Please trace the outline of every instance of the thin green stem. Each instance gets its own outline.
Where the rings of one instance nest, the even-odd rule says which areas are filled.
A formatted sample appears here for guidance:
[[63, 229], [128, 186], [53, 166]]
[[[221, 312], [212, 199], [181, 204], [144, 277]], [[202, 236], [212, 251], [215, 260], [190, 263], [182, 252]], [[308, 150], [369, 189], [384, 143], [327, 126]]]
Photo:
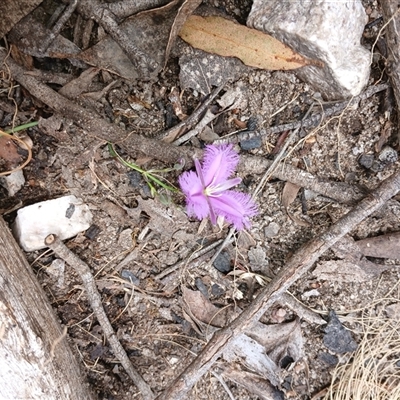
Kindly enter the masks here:
[[150, 180], [154, 182], [163, 188], [170, 191], [175, 192], [179, 192], [179, 190], [169, 184], [167, 184], [161, 180], [167, 180], [162, 177], [158, 177], [154, 176], [154, 172], [163, 172], [168, 170], [172, 171], [174, 169], [156, 170], [150, 170], [148, 171], [144, 170], [135, 164], [127, 161], [122, 158], [115, 150], [112, 144], [109, 142], [108, 146], [110, 154], [115, 157], [124, 165], [142, 174], [146, 181], [151, 191], [152, 195], [157, 192], [153, 185], [148, 181]]
[[12, 133], [27, 129], [38, 125], [38, 121], [33, 121], [22, 125], [20, 125], [11, 129], [10, 129], [3, 131], [9, 134], [13, 134]]

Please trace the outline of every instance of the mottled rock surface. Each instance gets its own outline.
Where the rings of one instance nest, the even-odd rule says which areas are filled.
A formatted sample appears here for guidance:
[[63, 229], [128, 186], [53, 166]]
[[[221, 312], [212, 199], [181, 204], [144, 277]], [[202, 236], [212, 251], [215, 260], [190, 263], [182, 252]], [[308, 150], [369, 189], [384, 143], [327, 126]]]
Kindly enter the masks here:
[[367, 18], [365, 11], [360, 1], [335, 2], [324, 0], [318, 0], [310, 2], [290, 2], [255, 0], [247, 21], [248, 26], [272, 35], [283, 42], [302, 55], [312, 59], [318, 59], [324, 63], [326, 67], [307, 66], [297, 70], [298, 76], [309, 84], [326, 98], [331, 100], [345, 98], [357, 95], [361, 92], [367, 83], [369, 72], [369, 52], [361, 46], [360, 41]]

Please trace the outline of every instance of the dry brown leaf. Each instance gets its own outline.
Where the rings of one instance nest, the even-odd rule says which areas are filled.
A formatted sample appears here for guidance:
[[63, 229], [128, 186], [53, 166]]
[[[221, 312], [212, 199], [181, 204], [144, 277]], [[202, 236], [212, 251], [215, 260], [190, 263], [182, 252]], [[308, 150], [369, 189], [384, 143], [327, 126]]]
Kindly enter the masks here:
[[171, 29], [165, 53], [165, 59], [164, 68], [168, 60], [171, 49], [180, 31], [188, 17], [195, 11], [197, 7], [201, 4], [202, 0], [185, 0], [179, 9], [172, 26]]
[[284, 207], [287, 214], [292, 221], [301, 226], [311, 226], [310, 222], [298, 217], [294, 214], [290, 213], [288, 210], [289, 205], [294, 201], [301, 187], [290, 182], [286, 182], [286, 183], [283, 190], [282, 197], [282, 203]]
[[365, 239], [357, 241], [356, 245], [365, 256], [380, 258], [400, 259], [400, 232], [394, 232], [387, 234]]
[[202, 322], [219, 328], [223, 327], [227, 324], [228, 320], [228, 314], [232, 313], [232, 309], [222, 309], [218, 308], [211, 303], [201, 292], [197, 291], [193, 291], [185, 287], [182, 287], [183, 298], [191, 314], [197, 319]]
[[370, 274], [366, 273], [360, 266], [350, 261], [344, 260], [331, 260], [327, 261], [321, 261], [313, 271], [313, 275], [317, 277], [320, 280], [340, 282], [353, 282], [360, 283], [368, 281], [372, 278]]
[[19, 152], [18, 147], [14, 140], [8, 136], [0, 136], [0, 163], [5, 170], [10, 170], [14, 168], [22, 162], [23, 158]]
[[216, 16], [204, 17], [192, 15], [187, 20], [179, 34], [180, 37], [194, 47], [208, 52], [228, 57], [237, 57], [245, 64], [252, 67], [260, 68], [270, 70], [287, 70], [299, 68], [306, 65], [313, 64], [320, 65], [320, 62], [309, 60], [294, 52], [288, 47], [274, 38], [257, 30], [236, 23], [224, 18]]
[[301, 187], [290, 182], [286, 182], [282, 193], [282, 203], [286, 211], [296, 198], [299, 191]]

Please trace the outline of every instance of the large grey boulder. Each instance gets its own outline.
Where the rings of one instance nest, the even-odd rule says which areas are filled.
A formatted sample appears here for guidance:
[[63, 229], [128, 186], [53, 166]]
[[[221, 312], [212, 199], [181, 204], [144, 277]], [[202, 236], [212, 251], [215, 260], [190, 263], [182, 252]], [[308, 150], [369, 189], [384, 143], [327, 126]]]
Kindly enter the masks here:
[[368, 51], [360, 45], [360, 41], [367, 18], [365, 11], [360, 0], [344, 1], [312, 0], [308, 1], [254, 0], [250, 14], [247, 21], [247, 26], [260, 30], [273, 36], [283, 42], [302, 55], [312, 59], [318, 59], [325, 64], [324, 68], [313, 66], [306, 66], [296, 71], [297, 75], [325, 97], [330, 100], [346, 98], [357, 95], [363, 90], [368, 81], [370, 59]]

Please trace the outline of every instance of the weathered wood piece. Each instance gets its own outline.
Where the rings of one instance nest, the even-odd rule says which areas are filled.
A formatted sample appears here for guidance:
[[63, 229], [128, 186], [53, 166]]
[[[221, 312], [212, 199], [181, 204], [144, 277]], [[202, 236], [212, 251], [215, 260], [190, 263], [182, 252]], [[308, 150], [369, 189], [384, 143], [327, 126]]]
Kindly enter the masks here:
[[14, 25], [20, 20], [27, 15], [43, 1], [41, 0], [21, 0], [17, 1], [13, 0], [2, 0], [0, 3], [0, 39], [13, 28]]
[[[386, 40], [388, 51], [388, 56], [386, 62], [387, 68], [387, 72], [390, 77], [397, 105], [398, 120], [400, 120], [400, 35], [400, 14], [397, 0], [382, 0], [380, 2], [385, 23], [389, 23], [386, 27]], [[400, 138], [400, 130], [398, 127], [398, 138]]]
[[68, 344], [65, 331], [63, 332], [43, 291], [4, 220], [0, 216], [0, 395], [0, 399], [94, 399], [87, 384], [83, 382], [83, 376], [78, 363]]
[[151, 400], [155, 397], [150, 387], [136, 370], [132, 364], [124, 349], [118, 339], [102, 305], [102, 300], [97, 288], [95, 280], [88, 265], [77, 256], [55, 235], [49, 234], [45, 240], [45, 244], [56, 253], [55, 254], [69, 264], [79, 275], [84, 285], [87, 297], [97, 319], [100, 324], [107, 339], [115, 355], [140, 391], [144, 400]]

